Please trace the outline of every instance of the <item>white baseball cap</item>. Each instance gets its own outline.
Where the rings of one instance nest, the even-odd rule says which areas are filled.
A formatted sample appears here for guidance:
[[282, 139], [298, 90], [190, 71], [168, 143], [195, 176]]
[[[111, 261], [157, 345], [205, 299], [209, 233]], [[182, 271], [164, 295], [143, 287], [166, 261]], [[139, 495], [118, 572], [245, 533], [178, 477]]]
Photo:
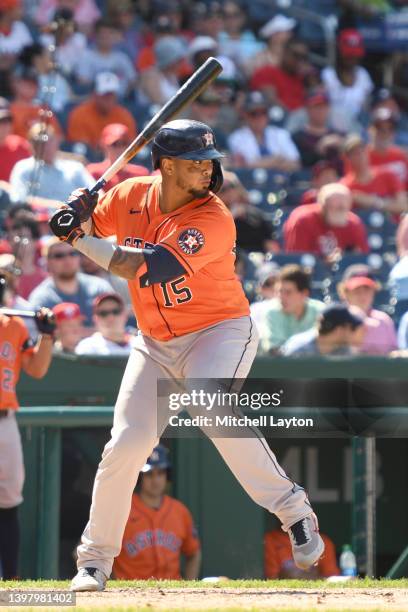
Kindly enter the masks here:
[[120, 89], [120, 82], [118, 77], [114, 73], [110, 72], [101, 72], [96, 75], [95, 82], [95, 92], [100, 95], [103, 95], [109, 93], [118, 93]]
[[208, 36], [197, 36], [190, 44], [188, 49], [188, 53], [191, 58], [196, 54], [203, 51], [212, 51], [217, 49], [217, 43], [212, 37]]
[[259, 34], [262, 38], [268, 38], [274, 34], [280, 32], [286, 32], [294, 29], [296, 25], [296, 20], [292, 19], [280, 14], [278, 14], [269, 21], [260, 29]]

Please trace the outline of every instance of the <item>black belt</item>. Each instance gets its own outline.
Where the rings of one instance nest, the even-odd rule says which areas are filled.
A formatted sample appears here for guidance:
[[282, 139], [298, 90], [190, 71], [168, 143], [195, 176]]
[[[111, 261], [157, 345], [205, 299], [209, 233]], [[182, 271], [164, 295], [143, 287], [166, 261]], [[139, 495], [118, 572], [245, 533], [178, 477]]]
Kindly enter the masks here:
[[7, 417], [10, 414], [11, 410], [7, 410], [1, 409], [0, 412], [0, 419], [3, 418]]

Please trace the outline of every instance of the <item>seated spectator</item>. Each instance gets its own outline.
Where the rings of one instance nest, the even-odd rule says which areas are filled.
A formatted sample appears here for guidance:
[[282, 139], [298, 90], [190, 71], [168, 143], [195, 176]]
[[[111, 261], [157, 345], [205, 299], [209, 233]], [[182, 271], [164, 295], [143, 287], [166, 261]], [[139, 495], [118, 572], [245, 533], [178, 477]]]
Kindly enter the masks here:
[[51, 126], [45, 127], [41, 122], [33, 125], [28, 134], [33, 153], [32, 157], [17, 162], [13, 169], [10, 177], [11, 191], [11, 197], [14, 202], [25, 201], [29, 195], [65, 201], [72, 191], [80, 187], [92, 187], [94, 183], [92, 177], [80, 162], [72, 160], [58, 158], [60, 139]]
[[181, 76], [184, 65], [184, 61], [187, 51], [186, 46], [179, 37], [167, 35], [159, 38], [154, 45], [155, 65], [143, 71], [140, 76], [140, 87], [147, 100], [151, 103], [161, 105], [168, 101], [179, 89], [181, 82]]
[[347, 305], [359, 309], [364, 318], [365, 330], [364, 338], [362, 343], [359, 347], [359, 353], [375, 355], [387, 355], [397, 347], [397, 338], [394, 323], [388, 314], [380, 310], [374, 309], [373, 305], [376, 292], [381, 288], [380, 284], [375, 280], [373, 273], [368, 266], [364, 265], [356, 264], [347, 268], [344, 272], [343, 277], [337, 288], [339, 296]]
[[270, 299], [264, 313], [263, 320], [259, 325], [260, 341], [260, 350], [264, 353], [277, 353], [287, 340], [294, 335], [312, 328], [324, 307], [323, 303], [310, 297], [310, 274], [299, 266], [290, 264], [282, 268], [279, 275], [277, 290], [279, 297]]
[[273, 262], [265, 262], [256, 269], [256, 277], [257, 281], [255, 302], [254, 300], [250, 305], [251, 318], [254, 322], [257, 328], [262, 324], [265, 312], [268, 308], [269, 300], [278, 297], [278, 288], [279, 268], [277, 264]]
[[220, 197], [230, 210], [234, 218], [237, 234], [237, 238], [236, 243], [237, 247], [246, 251], [261, 251], [266, 252], [276, 250], [277, 244], [274, 239], [274, 229], [272, 224], [267, 218], [263, 212], [249, 203], [249, 196], [236, 174], [228, 171], [224, 171], [224, 181], [220, 193]]
[[77, 345], [81, 340], [86, 332], [82, 322], [84, 318], [80, 311], [79, 306], [74, 303], [65, 302], [55, 305], [53, 309], [56, 322], [56, 341], [54, 345], [54, 352], [65, 353], [74, 353]]
[[365, 108], [368, 98], [374, 87], [371, 77], [365, 68], [360, 65], [360, 61], [364, 57], [365, 51], [363, 39], [360, 33], [353, 29], [345, 29], [339, 34], [337, 42], [337, 52], [336, 63], [334, 67], [328, 66], [322, 70], [321, 77], [328, 93], [332, 108], [332, 126], [341, 132], [346, 132], [357, 128], [355, 124], [361, 112]]
[[106, 19], [100, 19], [95, 26], [95, 33], [94, 48], [87, 48], [81, 56], [80, 62], [77, 62], [74, 73], [80, 83], [91, 86], [99, 73], [104, 72], [114, 73], [119, 78], [120, 86], [118, 94], [121, 98], [126, 97], [131, 91], [135, 84], [136, 76], [135, 70], [130, 59], [125, 53], [114, 48], [120, 37], [120, 32], [114, 24]]
[[338, 182], [340, 177], [337, 164], [327, 160], [321, 160], [314, 165], [312, 169], [311, 188], [303, 193], [300, 204], [302, 205], [309, 204], [313, 204], [317, 202], [318, 192], [325, 185]]
[[390, 272], [389, 279], [389, 285], [395, 290], [397, 301], [408, 300], [408, 216], [404, 216], [399, 224], [396, 235], [397, 254], [399, 259]]
[[344, 356], [353, 354], [355, 347], [360, 345], [364, 334], [364, 317], [357, 312], [353, 312], [347, 305], [341, 304], [332, 304], [325, 308], [320, 317], [316, 327], [295, 335], [289, 339], [281, 349], [282, 354], [286, 356]]
[[284, 243], [286, 252], [309, 252], [330, 260], [344, 252], [369, 252], [366, 230], [363, 221], [351, 211], [352, 202], [350, 190], [340, 183], [332, 183], [322, 187], [318, 193], [316, 204], [308, 204], [295, 208], [291, 213], [284, 226]]
[[[95, 180], [99, 180], [104, 173], [112, 164], [125, 150], [130, 145], [129, 131], [128, 127], [123, 124], [109, 124], [103, 129], [100, 140], [100, 147], [104, 153], [104, 157], [103, 161], [87, 165], [86, 170], [93, 176]], [[121, 182], [129, 178], [148, 175], [149, 171], [144, 166], [128, 163], [105, 185], [104, 190], [107, 191]]]
[[408, 156], [405, 150], [395, 144], [395, 139], [396, 129], [398, 122], [398, 116], [386, 107], [379, 107], [372, 113], [371, 125], [369, 129], [370, 139], [370, 143], [367, 148], [370, 166], [375, 167], [380, 167], [395, 173], [403, 185], [408, 188]]
[[144, 35], [143, 28], [143, 24], [138, 11], [132, 0], [115, 0], [108, 2], [107, 11], [107, 17], [112, 24], [117, 28], [119, 34], [120, 40], [115, 46], [115, 49], [125, 53], [131, 60], [133, 64], [138, 56], [143, 44]]
[[244, 104], [243, 126], [234, 131], [228, 138], [228, 143], [231, 154], [233, 165], [237, 167], [264, 168], [285, 172], [293, 172], [299, 168], [299, 153], [288, 132], [284, 129], [268, 125], [268, 105], [263, 95], [259, 92], [251, 92], [247, 97]]
[[217, 40], [218, 40], [220, 34], [223, 30], [224, 22], [221, 2], [214, 0], [208, 3], [202, 2], [193, 3], [190, 8], [191, 26], [194, 33], [198, 36], [210, 36]]
[[153, 18], [150, 28], [149, 37], [146, 37], [146, 43], [140, 50], [135, 62], [136, 68], [139, 73], [149, 69], [156, 65], [156, 59], [154, 49], [155, 43], [161, 38], [166, 36], [176, 34], [175, 25], [169, 15], [165, 14], [159, 14]]
[[58, 135], [62, 135], [63, 132], [59, 123], [54, 115], [50, 115], [45, 106], [38, 105], [38, 74], [34, 69], [18, 65], [13, 73], [12, 80], [12, 87], [14, 95], [13, 100], [10, 105], [13, 121], [12, 131], [19, 136], [26, 138], [29, 131], [32, 126], [40, 121], [50, 124]]
[[48, 32], [41, 35], [39, 39], [42, 45], [48, 48], [52, 45], [55, 46], [55, 60], [61, 72], [67, 77], [71, 77], [78, 60], [87, 48], [87, 38], [82, 32], [76, 31], [73, 13], [70, 9], [66, 8], [56, 10], [50, 21], [51, 25], [64, 23], [66, 27], [59, 27], [58, 32], [57, 38], [51, 26], [51, 33]]
[[295, 38], [291, 38], [285, 45], [284, 52], [280, 64], [276, 66], [265, 66], [255, 71], [252, 76], [250, 82], [250, 89], [263, 92], [270, 102], [278, 103], [288, 111], [294, 111], [303, 108], [305, 103], [305, 96], [304, 75], [308, 68], [308, 50], [306, 44]]
[[405, 187], [395, 173], [387, 169], [370, 166], [367, 147], [358, 135], [351, 135], [346, 138], [344, 145], [344, 154], [350, 169], [340, 181], [352, 191], [354, 206], [364, 209], [380, 210], [397, 216], [404, 212], [408, 211], [408, 202]]
[[248, 20], [245, 5], [239, 0], [226, 0], [222, 5], [223, 25], [223, 30], [218, 34], [219, 50], [221, 55], [224, 55], [231, 59], [238, 68], [242, 69], [249, 58], [262, 48], [262, 46], [248, 26]]
[[234, 112], [230, 105], [224, 104], [224, 100], [215, 88], [209, 87], [192, 102], [189, 115], [189, 119], [200, 121], [211, 127], [215, 133], [217, 144], [220, 150], [227, 150], [227, 136], [230, 130], [225, 116], [228, 112], [230, 121]]
[[129, 354], [134, 344], [135, 336], [127, 333], [126, 328], [127, 315], [124, 303], [122, 299], [118, 294], [110, 292], [96, 297], [93, 304], [93, 319], [96, 331], [90, 336], [82, 340], [77, 346], [75, 352], [80, 355], [120, 355], [125, 356]]
[[251, 57], [250, 57], [245, 66], [247, 73], [252, 74], [255, 70], [260, 69], [266, 66], [278, 66], [282, 61], [285, 47], [288, 41], [292, 37], [296, 22], [294, 19], [278, 14], [271, 19], [264, 25], [260, 29], [258, 34], [260, 38], [266, 40], [266, 47]]
[[326, 534], [320, 533], [325, 545], [325, 552], [316, 565], [312, 566], [309, 570], [303, 570], [298, 568], [294, 563], [289, 535], [281, 529], [276, 529], [266, 533], [264, 539], [264, 566], [265, 578], [270, 579], [296, 579], [303, 580], [307, 579], [312, 580], [326, 578], [330, 576], [340, 575], [340, 571], [336, 559], [336, 552], [335, 547], [332, 541]]
[[159, 444], [153, 451], [140, 473], [132, 499], [129, 517], [124, 532], [121, 552], [114, 560], [113, 574], [116, 579], [127, 580], [168, 579], [181, 580], [181, 570], [180, 566], [181, 556], [185, 556], [185, 564], [183, 576], [184, 580], [197, 580], [200, 571], [201, 557], [200, 544], [191, 514], [185, 505], [179, 501], [165, 494], [168, 483], [170, 465], [167, 449]]
[[43, 26], [51, 22], [57, 8], [69, 8], [73, 10], [74, 18], [75, 22], [79, 27], [81, 31], [87, 34], [91, 33], [96, 22], [100, 17], [100, 12], [96, 0], [72, 0], [68, 1], [54, 0], [39, 0], [35, 17], [38, 24]]
[[32, 37], [28, 28], [25, 23], [21, 20], [22, 12], [21, 0], [1, 0], [0, 5], [0, 49], [1, 65], [2, 69], [6, 69], [12, 67], [16, 59], [17, 55], [21, 52], [24, 47], [32, 42]]
[[80, 263], [79, 252], [73, 249], [69, 244], [61, 242], [56, 238], [51, 238], [45, 247], [49, 276], [30, 294], [29, 301], [35, 309], [44, 306], [51, 308], [62, 302], [72, 302], [78, 304], [80, 310], [85, 316], [84, 324], [90, 327], [93, 323], [92, 317], [93, 313], [93, 300], [99, 295], [112, 292], [112, 288], [106, 280], [85, 274], [80, 272]]
[[26, 139], [12, 133], [12, 115], [9, 102], [4, 98], [0, 98], [0, 157], [1, 161], [0, 168], [0, 181], [9, 181], [12, 168], [14, 167], [15, 163], [22, 159], [30, 157], [31, 153], [31, 149]]
[[[19, 269], [16, 263], [16, 259], [14, 255], [5, 253], [0, 255], [0, 274], [6, 279], [7, 285], [7, 289], [4, 295], [4, 307], [13, 308], [26, 311], [32, 311], [33, 309], [31, 304], [17, 293], [16, 288], [18, 281], [19, 273]], [[33, 318], [24, 318], [23, 321], [29, 332], [30, 336], [33, 340], [36, 340], [38, 336], [38, 330]]]
[[[327, 93], [323, 90], [316, 89], [309, 92], [306, 98], [306, 103], [307, 121], [304, 127], [293, 134], [292, 138], [299, 151], [302, 162], [302, 166], [311, 167], [319, 161], [330, 157], [330, 161], [334, 161], [333, 158], [338, 156], [335, 154], [341, 149], [342, 137], [337, 133], [328, 127], [328, 120], [330, 108]], [[331, 150], [327, 151], [327, 136], [331, 136], [330, 142]]]
[[85, 101], [71, 111], [68, 118], [68, 125], [67, 134], [70, 141], [84, 143], [94, 149], [98, 148], [101, 133], [106, 126], [113, 123], [120, 123], [126, 125], [129, 130], [129, 137], [133, 140], [136, 135], [136, 124], [130, 112], [124, 107], [118, 104], [117, 96], [120, 90], [120, 84], [119, 79], [115, 74], [108, 72], [101, 72], [96, 76], [94, 93], [91, 98]]

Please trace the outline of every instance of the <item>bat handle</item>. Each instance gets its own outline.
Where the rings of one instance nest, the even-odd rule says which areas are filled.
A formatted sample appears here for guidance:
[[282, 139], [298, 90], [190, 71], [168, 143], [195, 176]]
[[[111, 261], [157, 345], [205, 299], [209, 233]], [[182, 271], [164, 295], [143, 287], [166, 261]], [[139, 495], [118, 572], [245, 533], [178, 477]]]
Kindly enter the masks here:
[[93, 195], [97, 193], [102, 189], [103, 189], [106, 184], [106, 179], [105, 181], [102, 177], [101, 179], [99, 179], [91, 189], [90, 192], [91, 195]]

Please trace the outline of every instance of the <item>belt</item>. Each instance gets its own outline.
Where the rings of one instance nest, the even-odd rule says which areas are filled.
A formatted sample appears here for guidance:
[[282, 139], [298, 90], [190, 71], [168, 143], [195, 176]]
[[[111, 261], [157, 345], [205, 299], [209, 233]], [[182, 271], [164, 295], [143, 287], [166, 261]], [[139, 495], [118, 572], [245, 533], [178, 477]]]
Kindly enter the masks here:
[[11, 412], [11, 410], [0, 409], [0, 419], [3, 418], [7, 417]]

